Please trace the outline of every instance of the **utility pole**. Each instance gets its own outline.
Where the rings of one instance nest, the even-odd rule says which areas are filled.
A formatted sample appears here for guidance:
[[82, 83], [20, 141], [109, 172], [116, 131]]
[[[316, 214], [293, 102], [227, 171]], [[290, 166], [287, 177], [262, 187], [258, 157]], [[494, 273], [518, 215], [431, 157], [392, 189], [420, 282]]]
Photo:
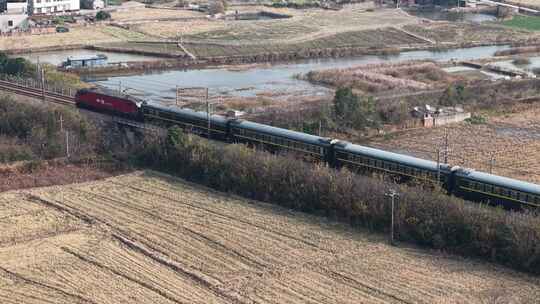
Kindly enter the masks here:
[[41, 70], [41, 78], [42, 94], [42, 99], [44, 103], [45, 101], [45, 73], [43, 69], [39, 69]]
[[41, 73], [40, 72], [40, 63], [39, 56], [37, 56], [36, 69], [36, 73], [37, 75], [35, 76], [40, 77]]
[[395, 200], [399, 195], [394, 189], [390, 189], [389, 192], [385, 193], [385, 196], [387, 196], [391, 198], [391, 221], [390, 240], [390, 244], [394, 246], [395, 246], [394, 235], [394, 226], [395, 218], [394, 213], [395, 215]]
[[210, 108], [209, 97], [208, 88], [205, 89], [206, 110], [207, 108], [207, 119], [208, 123], [207, 127], [208, 135], [208, 139], [210, 139], [211, 135], [210, 126], [211, 128], [210, 115]]
[[440, 160], [441, 150], [439, 149], [437, 149], [437, 185], [440, 186], [441, 184], [441, 164]]
[[65, 134], [66, 146], [66, 157], [68, 158], [70, 157], [69, 144], [69, 131], [66, 130]]
[[60, 131], [63, 132], [63, 117], [61, 113], [60, 116], [59, 120], [60, 126]]
[[180, 99], [179, 92], [179, 87], [180, 86], [176, 85], [176, 106], [179, 106], [179, 97]]

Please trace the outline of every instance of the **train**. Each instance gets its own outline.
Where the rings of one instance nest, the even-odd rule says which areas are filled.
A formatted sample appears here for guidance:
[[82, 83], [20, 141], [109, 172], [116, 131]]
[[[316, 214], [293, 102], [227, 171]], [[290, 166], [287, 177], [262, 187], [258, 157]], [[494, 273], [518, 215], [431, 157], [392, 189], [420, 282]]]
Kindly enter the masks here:
[[77, 107], [143, 122], [153, 123], [165, 126], [178, 126], [187, 132], [191, 132], [208, 136], [215, 140], [247, 144], [271, 151], [287, 151], [315, 161], [323, 162], [334, 168], [347, 168], [352, 171], [367, 174], [381, 174], [393, 176], [404, 181], [417, 181], [423, 183], [440, 185], [450, 195], [454, 195], [468, 200], [502, 206], [509, 209], [530, 209], [537, 210], [540, 205], [540, 185], [459, 167], [406, 155], [359, 145], [343, 141], [275, 127], [240, 119], [208, 114], [203, 112], [148, 103], [135, 97], [110, 90], [93, 88], [79, 90], [75, 97]]

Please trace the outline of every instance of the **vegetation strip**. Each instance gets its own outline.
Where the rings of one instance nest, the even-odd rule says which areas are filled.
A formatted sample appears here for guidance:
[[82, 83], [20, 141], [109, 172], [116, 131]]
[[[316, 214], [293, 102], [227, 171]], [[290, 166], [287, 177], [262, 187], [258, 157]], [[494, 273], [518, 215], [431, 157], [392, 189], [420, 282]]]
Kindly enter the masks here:
[[385, 193], [391, 186], [399, 189], [400, 197], [396, 215], [398, 230], [398, 239], [465, 255], [481, 257], [531, 273], [540, 274], [540, 251], [534, 248], [540, 243], [540, 216], [528, 213], [516, 213], [464, 201], [437, 191], [395, 185], [372, 178], [357, 175], [347, 171], [335, 171], [323, 166], [315, 166], [290, 158], [254, 151], [241, 145], [231, 145], [224, 147], [215, 146], [202, 139], [183, 134], [173, 128], [166, 139], [149, 139], [134, 152], [133, 159], [137, 163], [171, 173], [222, 191], [232, 192], [249, 198], [270, 202], [297, 210], [336, 217], [355, 226], [364, 226], [376, 230], [386, 230], [389, 225], [390, 209]]

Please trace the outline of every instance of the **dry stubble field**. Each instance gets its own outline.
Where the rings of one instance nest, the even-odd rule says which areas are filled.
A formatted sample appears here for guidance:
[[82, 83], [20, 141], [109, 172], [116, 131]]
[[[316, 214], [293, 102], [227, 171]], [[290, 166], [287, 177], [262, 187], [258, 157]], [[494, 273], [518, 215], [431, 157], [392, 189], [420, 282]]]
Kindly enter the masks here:
[[7, 37], [0, 37], [0, 50], [11, 50], [15, 49], [20, 50], [33, 48], [54, 47], [60, 47], [72, 45], [94, 45], [100, 43], [108, 43], [129, 40], [135, 40], [144, 38], [145, 36], [139, 33], [122, 29], [117, 27], [107, 26], [90, 26], [86, 27], [82, 27], [70, 28], [69, 33], [57, 33], [42, 35], [30, 35]]
[[151, 172], [138, 172], [94, 182], [3, 193], [0, 198], [0, 297], [3, 303], [534, 303], [540, 295], [540, 280], [498, 266], [446, 256], [413, 248], [388, 246], [383, 237], [359, 231], [315, 217], [256, 202], [244, 200], [191, 185], [181, 180]]
[[435, 160], [438, 148], [444, 151], [445, 132], [448, 132], [449, 154], [448, 160], [451, 165], [457, 165], [487, 172], [492, 168], [492, 173], [537, 183], [540, 182], [540, 144], [540, 110], [535, 104], [518, 106], [512, 109], [505, 109], [506, 114], [496, 115], [489, 118], [487, 124], [476, 124], [460, 123], [432, 129], [420, 129], [406, 132], [386, 140], [381, 138], [374, 140], [371, 145], [392, 151], [403, 152], [420, 157]]

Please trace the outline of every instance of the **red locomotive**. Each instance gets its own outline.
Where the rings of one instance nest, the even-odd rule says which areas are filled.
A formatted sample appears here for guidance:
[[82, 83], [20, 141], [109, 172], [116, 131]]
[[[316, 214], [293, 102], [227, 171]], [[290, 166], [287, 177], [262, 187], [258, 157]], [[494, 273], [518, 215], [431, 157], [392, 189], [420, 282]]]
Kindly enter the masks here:
[[104, 89], [97, 89], [93, 88], [91, 89], [84, 89], [78, 90], [75, 96], [76, 105], [80, 108], [85, 108], [94, 111], [106, 113], [118, 116], [122, 116], [131, 119], [142, 120], [140, 108], [143, 102], [143, 101], [127, 94], [122, 94], [112, 90]]

